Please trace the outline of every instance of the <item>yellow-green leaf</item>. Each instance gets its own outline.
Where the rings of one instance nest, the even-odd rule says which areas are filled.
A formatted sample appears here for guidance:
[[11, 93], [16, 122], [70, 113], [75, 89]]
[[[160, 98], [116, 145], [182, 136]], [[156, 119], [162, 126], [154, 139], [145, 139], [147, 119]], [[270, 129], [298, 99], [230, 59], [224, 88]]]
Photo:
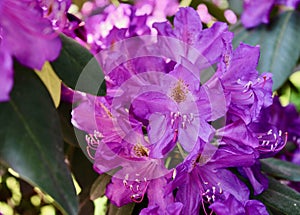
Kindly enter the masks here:
[[53, 101], [56, 108], [58, 107], [60, 103], [61, 89], [61, 81], [53, 70], [49, 62], [46, 62], [43, 67], [41, 71], [35, 70], [36, 73], [42, 81], [47, 88], [51, 96]]

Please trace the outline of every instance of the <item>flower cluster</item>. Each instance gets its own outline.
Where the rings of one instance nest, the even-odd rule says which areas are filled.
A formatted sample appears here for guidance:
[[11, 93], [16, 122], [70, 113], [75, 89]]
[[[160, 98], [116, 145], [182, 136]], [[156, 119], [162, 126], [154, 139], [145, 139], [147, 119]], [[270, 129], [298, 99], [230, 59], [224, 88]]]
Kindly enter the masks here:
[[[126, 37], [130, 37], [153, 33], [154, 29], [151, 27], [154, 22], [161, 21], [166, 21], [166, 17], [174, 15], [179, 5], [176, 0], [160, 1], [146, 1], [136, 1], [135, 5], [123, 4], [122, 3], [117, 6], [110, 4], [98, 5], [97, 2], [86, 2], [83, 7], [82, 14], [85, 21], [85, 25], [87, 37], [87, 43], [91, 48], [92, 52], [96, 53], [110, 45], [113, 40], [115, 42]], [[99, 14], [97, 14], [97, 9], [98, 11], [101, 5], [105, 9]]]
[[[211, 28], [203, 29], [199, 16], [193, 8], [180, 8], [174, 19], [174, 27], [167, 21], [152, 24], [158, 35], [134, 37], [124, 32], [130, 32], [131, 24], [122, 28], [125, 36], [119, 40], [111, 40], [97, 57], [104, 71], [107, 88], [107, 95], [103, 97], [81, 95], [80, 102], [72, 111], [72, 122], [74, 126], [86, 132], [86, 148], [90, 156], [94, 161], [94, 169], [100, 174], [113, 171], [113, 176], [106, 190], [106, 195], [113, 204], [120, 206], [133, 202], [140, 203], [147, 197], [149, 207], [142, 209], [141, 214], [197, 214], [201, 213], [232, 214], [268, 214], [264, 205], [259, 201], [250, 199], [250, 190], [236, 174], [249, 180], [253, 187], [254, 194], [258, 194], [268, 187], [268, 179], [260, 172], [259, 159], [273, 156], [286, 145], [287, 134], [264, 118], [269, 106], [273, 104], [271, 73], [258, 74], [256, 69], [259, 58], [259, 47], [253, 47], [242, 43], [234, 50], [232, 46], [233, 34], [228, 31], [226, 24], [217, 22]], [[114, 32], [122, 30], [114, 27], [108, 33], [107, 37], [119, 35]], [[233, 169], [239, 172], [234, 174]]]

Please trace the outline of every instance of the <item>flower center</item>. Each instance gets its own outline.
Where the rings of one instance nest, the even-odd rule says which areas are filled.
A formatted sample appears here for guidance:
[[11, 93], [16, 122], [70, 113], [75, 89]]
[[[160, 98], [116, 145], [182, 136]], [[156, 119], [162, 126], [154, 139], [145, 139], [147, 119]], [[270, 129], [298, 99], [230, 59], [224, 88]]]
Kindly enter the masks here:
[[172, 90], [171, 95], [171, 96], [177, 103], [184, 102], [186, 99], [188, 92], [188, 85], [185, 84], [183, 80], [179, 80], [176, 84]]
[[137, 144], [133, 147], [133, 148], [135, 155], [139, 157], [148, 157], [149, 155], [149, 150], [141, 144], [139, 143]]

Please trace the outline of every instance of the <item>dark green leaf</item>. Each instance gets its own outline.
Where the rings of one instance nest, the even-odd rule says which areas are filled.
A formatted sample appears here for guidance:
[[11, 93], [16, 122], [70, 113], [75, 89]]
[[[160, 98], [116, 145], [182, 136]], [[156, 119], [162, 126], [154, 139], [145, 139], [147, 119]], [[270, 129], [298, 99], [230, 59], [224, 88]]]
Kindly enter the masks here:
[[69, 146], [67, 153], [71, 168], [73, 174], [81, 189], [81, 191], [79, 194], [80, 207], [79, 208], [79, 215], [92, 214], [94, 213], [94, 204], [91, 200], [90, 195], [90, 189], [93, 183], [99, 175], [94, 171], [92, 163], [89, 161], [80, 148], [71, 146]]
[[107, 185], [110, 181], [112, 176], [108, 175], [110, 174], [103, 174], [101, 175], [96, 179], [91, 188], [90, 195], [91, 200], [94, 200], [98, 198], [103, 196], [105, 193], [106, 187]]
[[298, 41], [300, 37], [300, 15], [298, 11], [289, 11], [278, 16], [268, 25], [260, 25], [259, 27], [249, 30], [244, 29], [242, 26], [233, 28], [235, 33], [234, 45], [237, 46], [241, 41], [247, 43], [251, 45], [260, 45], [261, 49], [261, 58], [257, 69], [261, 72], [269, 72], [273, 73], [273, 89], [275, 90], [279, 88], [288, 78], [293, 71], [294, 68], [300, 55], [300, 43], [296, 41]]
[[0, 103], [0, 121], [2, 125], [0, 128], [0, 159], [9, 166], [19, 173], [21, 177], [34, 186], [38, 186], [42, 190], [51, 196], [58, 204], [59, 208], [68, 214], [76, 214], [78, 206], [75, 190], [72, 181], [70, 173], [64, 161], [63, 148], [63, 143], [58, 116], [53, 103], [48, 92], [40, 80], [33, 71], [27, 69], [16, 65], [15, 70], [15, 82], [10, 101], [5, 103]]
[[71, 118], [72, 104], [64, 102], [61, 102], [58, 108], [58, 112], [59, 114], [60, 120], [62, 127], [63, 138], [65, 142], [73, 146], [79, 147], [79, 145], [75, 134], [73, 125], [71, 123]]
[[63, 46], [59, 57], [55, 61], [51, 62], [51, 64], [54, 70], [61, 79], [66, 84], [73, 89], [89, 93], [95, 95], [105, 95], [106, 91], [106, 87], [102, 70], [99, 65], [97, 61], [90, 52], [74, 40], [63, 35], [61, 35]]
[[86, 199], [84, 198], [89, 197], [90, 191], [90, 189], [94, 181], [97, 179], [98, 175], [93, 169], [93, 165], [84, 154], [80, 148], [70, 146], [67, 155], [68, 153], [68, 157], [71, 167], [72, 173], [74, 174], [75, 178], [82, 190], [81, 189], [80, 198]]
[[269, 207], [274, 208], [275, 210], [287, 215], [296, 214], [300, 214], [300, 194], [287, 186], [282, 184], [278, 181], [272, 178], [269, 178], [269, 188], [261, 194], [258, 198], [260, 200], [266, 205]]
[[109, 205], [108, 211], [108, 215], [125, 215], [132, 214], [135, 204], [133, 203], [131, 203], [126, 205], [122, 207], [120, 207], [120, 208], [112, 204]]
[[273, 176], [292, 181], [296, 181], [299, 182], [300, 180], [300, 166], [289, 162], [273, 158], [267, 158], [269, 159], [265, 159], [261, 160], [262, 168], [263, 171]]

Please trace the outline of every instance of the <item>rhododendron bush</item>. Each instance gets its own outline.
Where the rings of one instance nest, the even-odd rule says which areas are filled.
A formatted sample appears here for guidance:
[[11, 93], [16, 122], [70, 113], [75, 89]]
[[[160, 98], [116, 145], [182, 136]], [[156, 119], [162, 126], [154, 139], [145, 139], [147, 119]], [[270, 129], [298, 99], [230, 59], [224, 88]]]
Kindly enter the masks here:
[[211, 1], [145, 0], [128, 1], [76, 0], [1, 0], [0, 8], [0, 131], [0, 214], [175, 214], [259, 215], [274, 214], [300, 214], [300, 73], [299, 69], [300, 55], [300, 22], [299, 1], [257, 1], [215, 0]]

